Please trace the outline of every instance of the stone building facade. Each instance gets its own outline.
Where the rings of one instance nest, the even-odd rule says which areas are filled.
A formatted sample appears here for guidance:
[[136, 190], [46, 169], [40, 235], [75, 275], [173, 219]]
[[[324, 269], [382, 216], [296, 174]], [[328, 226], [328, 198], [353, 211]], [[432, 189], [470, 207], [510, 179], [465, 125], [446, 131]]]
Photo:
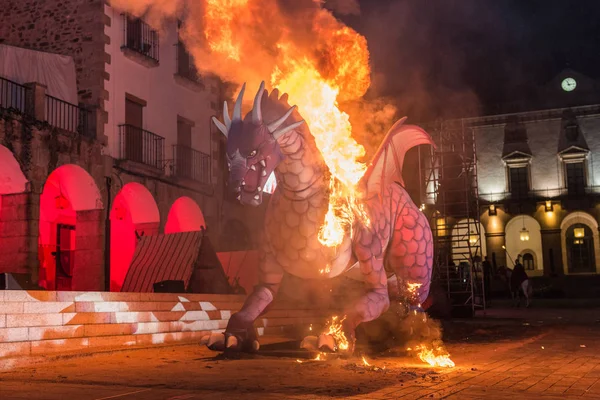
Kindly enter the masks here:
[[[457, 171], [476, 178], [476, 192], [472, 192], [478, 199], [480, 208], [479, 221], [461, 221], [481, 225], [477, 230], [451, 233], [457, 236], [456, 242], [471, 240], [494, 265], [512, 267], [517, 260], [523, 263], [529, 275], [548, 278], [568, 276], [574, 279], [587, 279], [600, 273], [600, 240], [599, 235], [600, 205], [600, 112], [599, 83], [574, 71], [566, 70], [539, 91], [542, 102], [522, 102], [509, 112], [481, 117], [444, 121], [443, 126], [447, 134], [454, 132], [468, 132], [475, 140], [476, 164], [471, 171]], [[471, 238], [475, 231], [480, 231], [480, 238]]]
[[[178, 21], [172, 21], [160, 33], [141, 20], [114, 10], [105, 0], [68, 0], [54, 1], [8, 0], [0, 13], [3, 23], [0, 27], [0, 44], [13, 46], [71, 57], [75, 63], [78, 103], [68, 106], [87, 112], [86, 135], [78, 127], [71, 129], [53, 124], [44, 105], [49, 101], [42, 81], [27, 91], [27, 101], [33, 105], [20, 110], [0, 104], [4, 119], [0, 131], [3, 146], [11, 152], [20, 167], [28, 186], [18, 193], [2, 193], [2, 235], [12, 235], [10, 226], [19, 226], [19, 266], [13, 265], [9, 258], [0, 263], [0, 272], [28, 272], [34, 285], [45, 280], [42, 275], [53, 275], [56, 271], [44, 271], [45, 260], [60, 258], [58, 240], [76, 243], [74, 251], [83, 251], [82, 245], [90, 247], [89, 252], [74, 259], [96, 269], [86, 282], [71, 282], [71, 289], [91, 290], [104, 288], [104, 252], [108, 247], [117, 249], [111, 253], [111, 265], [132, 257], [132, 247], [122, 243], [134, 243], [139, 236], [206, 228], [216, 249], [235, 250], [254, 246], [259, 236], [248, 233], [261, 221], [261, 210], [245, 210], [225, 194], [224, 147], [223, 136], [208, 123], [226, 97], [225, 86], [215, 77], [198, 75], [188, 53], [178, 39]], [[71, 214], [54, 218], [52, 227], [39, 226], [45, 224], [40, 199], [49, 182], [58, 182], [55, 208], [69, 210]], [[71, 199], [61, 191], [65, 186], [72, 187]], [[40, 231], [51, 230], [48, 238], [40, 239]], [[55, 280], [46, 288], [58, 288]], [[11, 82], [22, 86], [30, 82]], [[23, 154], [22, 145], [30, 149]], [[108, 220], [111, 229], [104, 229]], [[58, 205], [66, 197], [63, 207]]]

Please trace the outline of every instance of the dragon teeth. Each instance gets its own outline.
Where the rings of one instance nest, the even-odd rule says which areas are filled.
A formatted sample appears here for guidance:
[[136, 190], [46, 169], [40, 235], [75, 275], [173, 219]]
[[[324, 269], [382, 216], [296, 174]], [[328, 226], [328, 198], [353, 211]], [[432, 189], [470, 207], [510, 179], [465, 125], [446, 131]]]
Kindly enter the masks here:
[[254, 196], [255, 201], [256, 200], [260, 200], [258, 199], [260, 198], [258, 194]]
[[250, 168], [250, 170], [256, 171], [256, 166], [254, 165], [253, 164]]
[[265, 170], [263, 170], [261, 174], [263, 177], [266, 176], [267, 176], [267, 174]]
[[266, 163], [264, 159], [260, 161], [260, 163], [262, 167], [266, 167]]

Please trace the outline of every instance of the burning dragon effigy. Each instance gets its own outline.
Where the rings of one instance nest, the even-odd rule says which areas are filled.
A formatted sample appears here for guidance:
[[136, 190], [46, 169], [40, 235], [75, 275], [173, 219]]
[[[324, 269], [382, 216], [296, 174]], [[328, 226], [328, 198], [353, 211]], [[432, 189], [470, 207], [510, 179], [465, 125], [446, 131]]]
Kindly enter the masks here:
[[[322, 1], [300, 0], [285, 8], [275, 0], [111, 0], [112, 5], [144, 17], [156, 26], [166, 18], [182, 19], [179, 35], [192, 55], [200, 72], [219, 75], [222, 79], [241, 84], [231, 115], [225, 101], [222, 120], [213, 118], [214, 123], [227, 139], [227, 159], [230, 172], [229, 187], [237, 192], [241, 204], [256, 206], [262, 204], [265, 185], [273, 172], [278, 182], [266, 212], [265, 239], [261, 252], [259, 284], [239, 312], [232, 315], [224, 334], [215, 334], [207, 338], [209, 347], [216, 350], [257, 350], [259, 345], [253, 324], [274, 299], [285, 272], [306, 279], [329, 279], [358, 268], [364, 284], [364, 291], [320, 337], [329, 349], [353, 353], [355, 344], [355, 330], [360, 323], [376, 319], [389, 308], [388, 277], [394, 274], [401, 285], [413, 287], [412, 306], [418, 310], [428, 295], [432, 270], [433, 250], [432, 233], [426, 218], [403, 188], [403, 163], [406, 152], [416, 145], [434, 145], [429, 135], [417, 126], [404, 125], [404, 118], [392, 125], [369, 165], [360, 161], [366, 151], [352, 136], [351, 116], [341, 110], [340, 103], [361, 100], [370, 85], [369, 54], [365, 38], [339, 21], [323, 6]], [[243, 113], [246, 82], [259, 87], [247, 112]], [[361, 115], [352, 115], [358, 121], [368, 120], [380, 111], [366, 102]], [[261, 80], [266, 78], [272, 90], [268, 91]]]

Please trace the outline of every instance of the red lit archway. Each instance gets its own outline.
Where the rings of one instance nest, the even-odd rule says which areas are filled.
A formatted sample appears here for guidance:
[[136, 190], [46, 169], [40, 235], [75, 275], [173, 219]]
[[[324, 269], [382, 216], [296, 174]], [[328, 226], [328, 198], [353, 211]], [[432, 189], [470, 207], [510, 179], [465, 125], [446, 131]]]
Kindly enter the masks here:
[[26, 217], [28, 199], [27, 188], [27, 180], [12, 152], [4, 146], [0, 146], [0, 222], [4, 228], [0, 232], [0, 244], [2, 248], [11, 247], [16, 251], [0, 251], [0, 273], [25, 273], [29, 272], [28, 248], [29, 244], [26, 234], [27, 227], [23, 225], [23, 221]]
[[188, 197], [181, 197], [175, 201], [171, 207], [164, 230], [166, 234], [181, 232], [185, 232], [200, 231], [202, 227], [206, 228], [205, 220], [202, 212], [200, 208], [194, 200]]
[[134, 254], [138, 237], [152, 235], [158, 233], [160, 219], [158, 207], [152, 195], [146, 187], [138, 183], [127, 183], [119, 192], [115, 198], [110, 216], [111, 224], [110, 256], [111, 274], [111, 291], [120, 291]]
[[92, 177], [80, 166], [68, 164], [55, 169], [48, 177], [44, 185], [40, 200], [39, 241], [39, 257], [40, 261], [39, 284], [49, 290], [92, 290], [101, 288], [102, 260], [97, 255], [102, 253], [100, 236], [102, 236], [101, 225], [102, 203], [100, 193]]

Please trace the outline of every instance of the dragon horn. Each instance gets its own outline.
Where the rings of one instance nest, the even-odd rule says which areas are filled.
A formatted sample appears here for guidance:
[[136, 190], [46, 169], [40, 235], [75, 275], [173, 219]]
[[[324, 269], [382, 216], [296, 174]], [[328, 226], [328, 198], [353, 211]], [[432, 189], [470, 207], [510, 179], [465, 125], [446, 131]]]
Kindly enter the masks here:
[[287, 119], [292, 113], [295, 109], [296, 107], [295, 105], [289, 109], [284, 116], [283, 116], [277, 120], [270, 123], [267, 127], [269, 131], [269, 132], [274, 133]]
[[277, 139], [288, 132], [293, 130], [304, 123], [306, 121], [302, 120], [298, 122], [297, 122], [286, 127], [281, 128], [274, 132], [273, 131], [273, 136], [276, 140]]
[[262, 81], [259, 88], [258, 92], [255, 97], [254, 102], [252, 115], [253, 123], [258, 124], [262, 123], [262, 117], [261, 102], [264, 91], [265, 83], [266, 82]]
[[240, 92], [236, 100], [234, 108], [232, 121], [242, 121], [242, 104], [243, 96], [245, 91], [246, 83], [244, 83]]
[[226, 126], [222, 123], [215, 117], [213, 115], [212, 120], [213, 122], [216, 126], [225, 136], [226, 138], [228, 135], [228, 130]]
[[228, 130], [231, 126], [231, 119], [229, 114], [227, 101], [224, 101], [223, 110], [223, 116], [225, 124]]

